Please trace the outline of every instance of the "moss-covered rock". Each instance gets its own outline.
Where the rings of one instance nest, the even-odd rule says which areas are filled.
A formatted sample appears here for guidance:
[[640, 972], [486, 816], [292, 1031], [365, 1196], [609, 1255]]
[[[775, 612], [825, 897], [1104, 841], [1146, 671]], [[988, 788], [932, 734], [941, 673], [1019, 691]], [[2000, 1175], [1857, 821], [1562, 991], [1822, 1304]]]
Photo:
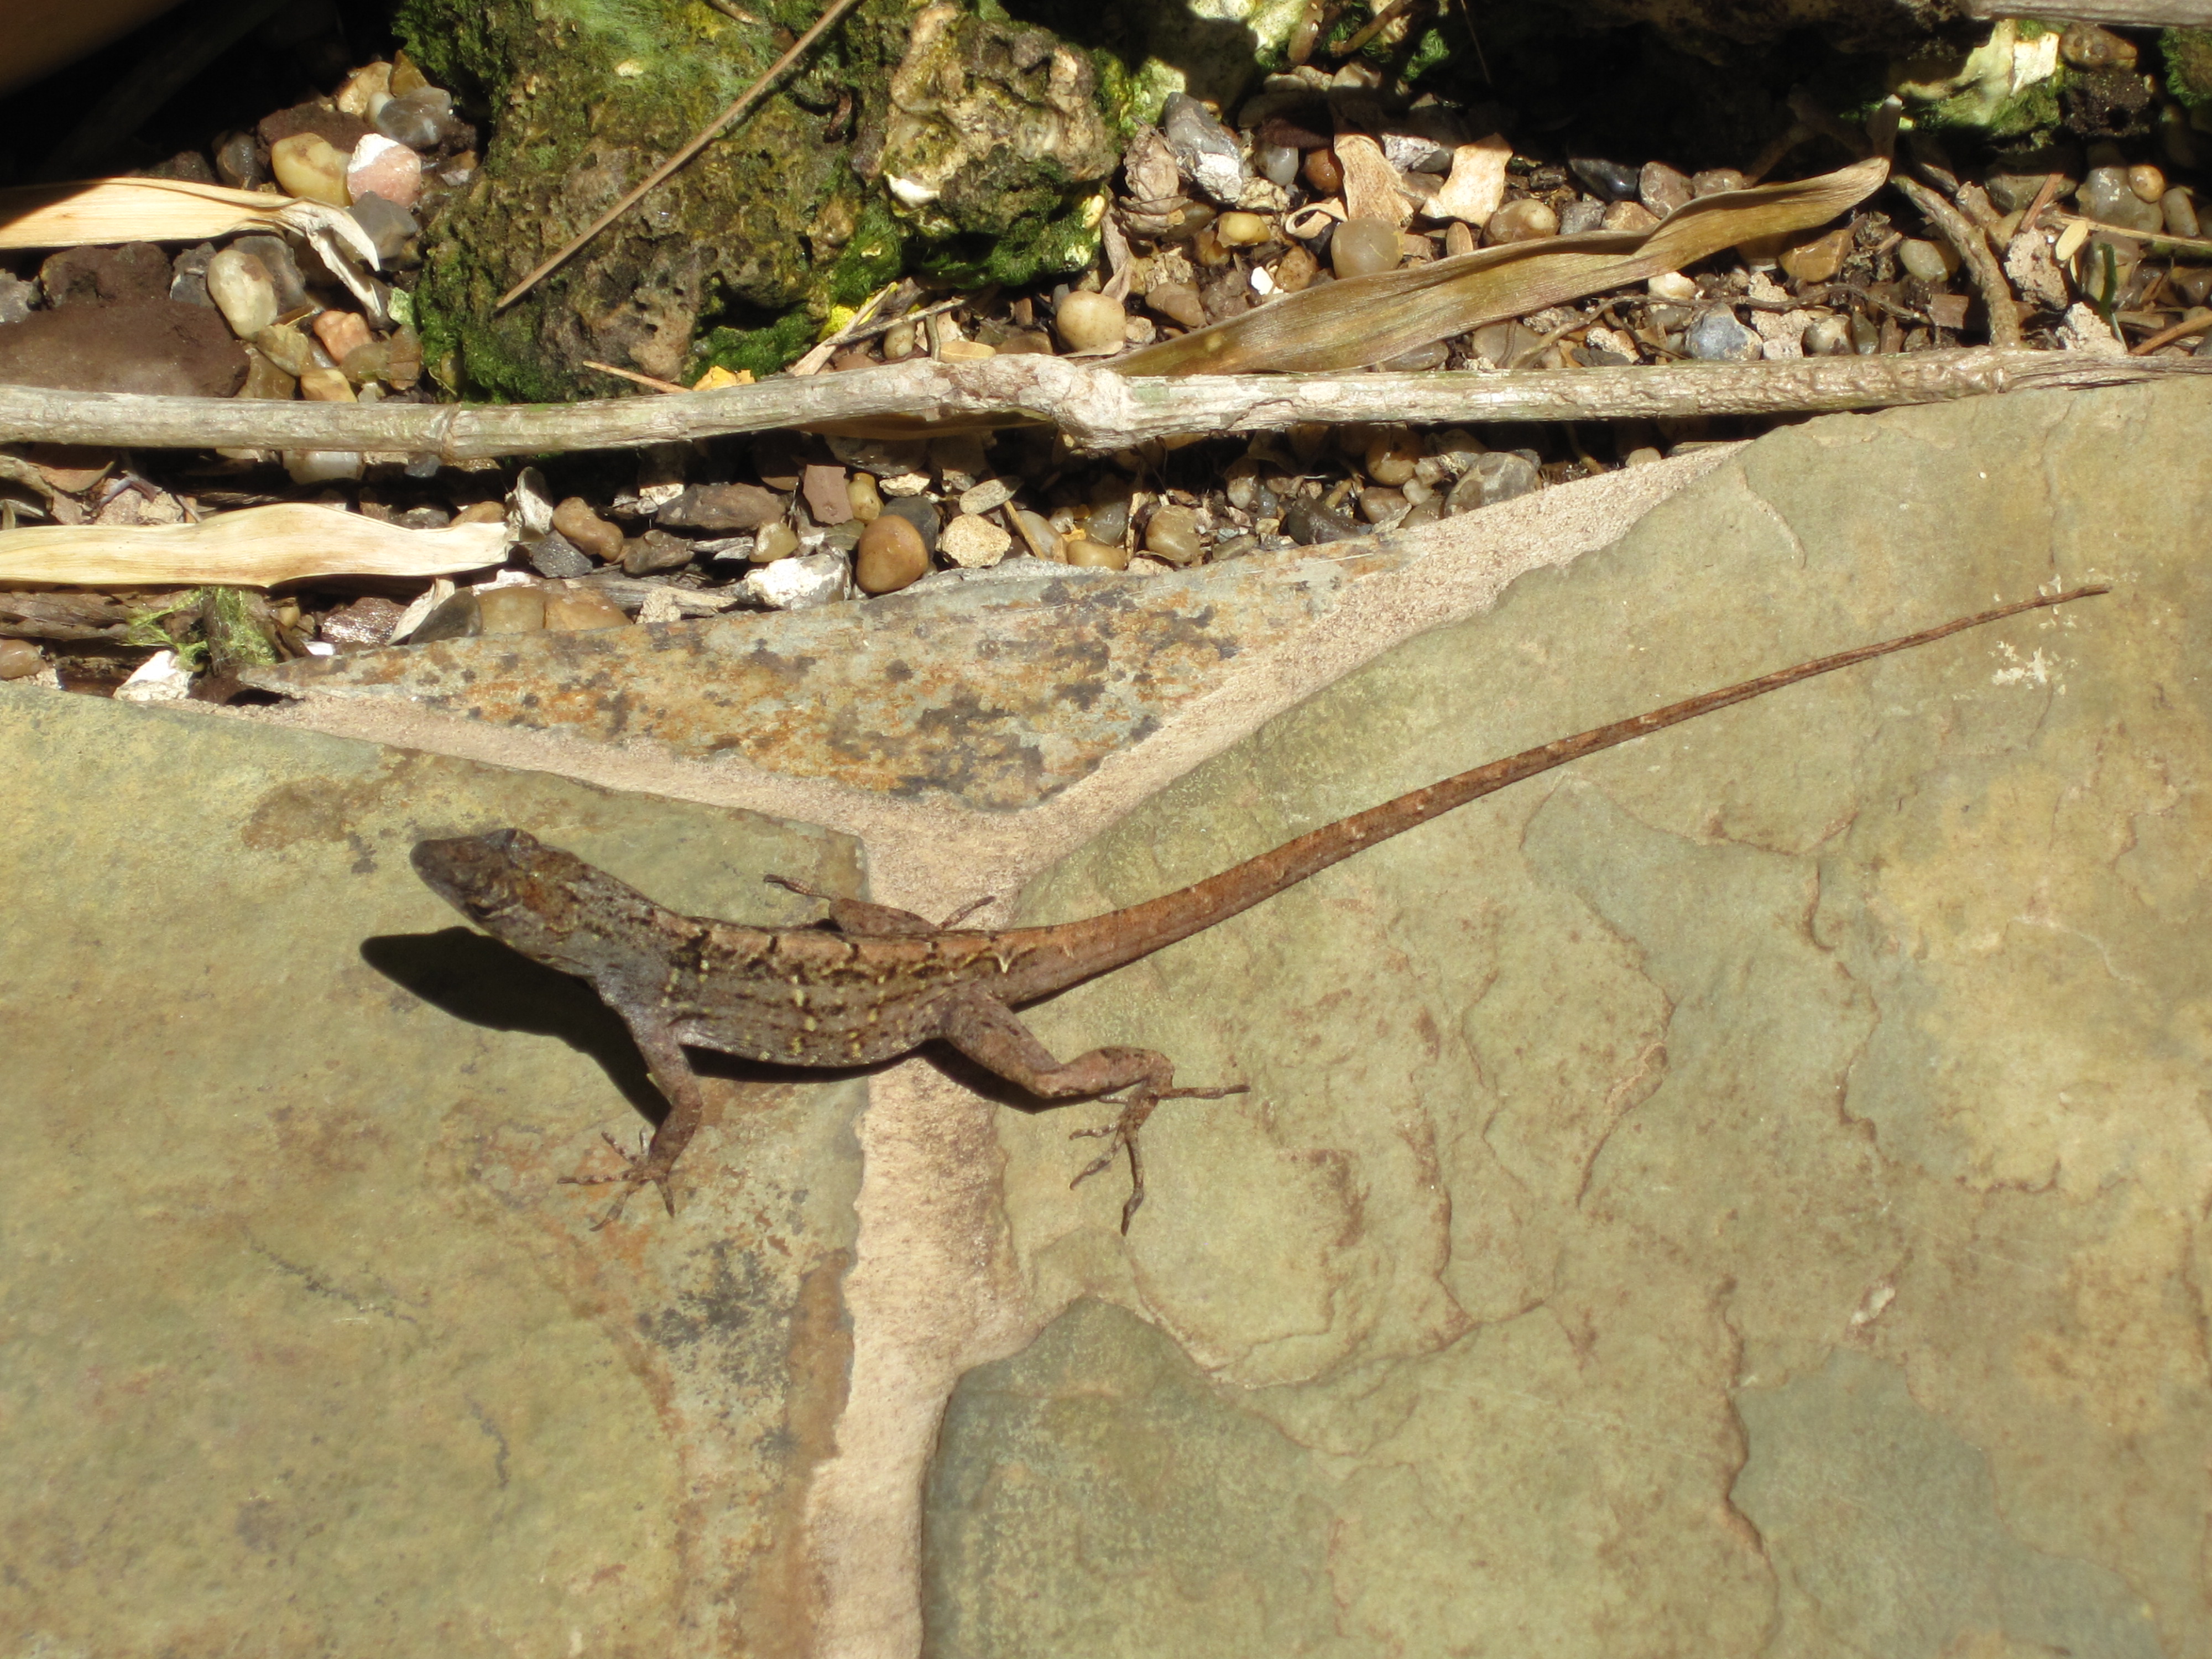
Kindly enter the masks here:
[[[908, 267], [1022, 280], [1088, 258], [1097, 210], [1087, 204], [1115, 162], [1117, 130], [1091, 57], [1041, 30], [951, 6], [865, 0], [771, 95], [509, 309], [494, 313], [499, 295], [605, 210], [728, 106], [820, 12], [817, 0], [753, 0], [769, 24], [748, 25], [697, 0], [402, 0], [398, 28], [418, 63], [488, 116], [493, 137], [476, 179], [432, 226], [416, 303], [428, 364], [445, 383], [475, 396], [548, 401], [611, 390], [586, 359], [675, 379], [714, 361], [765, 374], [802, 351], [835, 307], [852, 305]], [[884, 174], [928, 180], [904, 203], [885, 193]]]
[[2172, 28], [2162, 32], [2160, 42], [2167, 74], [2167, 90], [2191, 111], [2212, 111], [2212, 29]]

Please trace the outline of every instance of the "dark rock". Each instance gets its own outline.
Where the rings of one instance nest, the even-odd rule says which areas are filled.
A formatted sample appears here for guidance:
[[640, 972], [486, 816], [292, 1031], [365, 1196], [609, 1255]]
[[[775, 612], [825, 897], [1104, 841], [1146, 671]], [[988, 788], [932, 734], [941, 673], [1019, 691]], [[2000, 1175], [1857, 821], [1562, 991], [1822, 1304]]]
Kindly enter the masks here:
[[342, 152], [349, 154], [374, 129], [363, 119], [311, 101], [271, 113], [259, 122], [257, 131], [264, 147], [271, 147], [283, 139], [304, 132], [317, 133]]
[[0, 272], [0, 325], [19, 322], [30, 314], [37, 296], [37, 290], [34, 283], [5, 272]]
[[419, 234], [420, 225], [411, 214], [373, 191], [357, 198], [348, 210], [375, 246], [380, 258], [388, 264], [400, 256], [409, 240]]
[[661, 508], [655, 518], [665, 527], [716, 532], [753, 530], [781, 519], [787, 507], [784, 498], [760, 486], [743, 483], [694, 484]]
[[244, 132], [230, 132], [217, 143], [215, 154], [216, 168], [221, 182], [233, 188], [251, 189], [271, 179], [267, 157], [253, 135]]
[[1292, 503], [1285, 511], [1282, 522], [1282, 529], [1297, 544], [1306, 545], [1353, 538], [1363, 532], [1346, 517], [1302, 499]]
[[76, 391], [216, 397], [233, 396], [245, 380], [248, 366], [246, 351], [216, 310], [164, 299], [137, 304], [95, 307], [82, 305], [33, 313], [0, 331], [0, 382]]
[[155, 244], [141, 242], [114, 247], [74, 247], [52, 254], [40, 267], [40, 280], [50, 307], [111, 306], [167, 299], [171, 284], [170, 260]]
[[1640, 185], [1640, 169], [1619, 162], [1596, 158], [1570, 158], [1569, 168], [1597, 195], [1607, 201], [1625, 201], [1637, 198]]
[[[556, 531], [550, 531], [527, 547], [529, 562], [540, 575], [555, 580], [575, 579], [587, 574], [595, 568], [591, 559]], [[690, 556], [687, 544], [686, 562]]]
[[681, 568], [691, 562], [696, 550], [690, 541], [656, 528], [626, 544], [621, 562], [624, 573], [635, 578]]
[[341, 650], [375, 647], [385, 644], [403, 613], [403, 607], [390, 599], [379, 596], [365, 596], [323, 614], [319, 619], [318, 633], [322, 639], [337, 645]]
[[406, 644], [422, 644], [447, 639], [473, 637], [482, 633], [481, 606], [476, 592], [465, 587], [434, 609], [409, 636]]
[[156, 165], [140, 170], [137, 176], [211, 184], [217, 182], [216, 175], [204, 154], [198, 149], [188, 149], [179, 152]]
[[911, 523], [921, 534], [926, 551], [933, 555], [937, 549], [940, 522], [937, 507], [925, 496], [893, 498], [884, 503], [882, 515], [902, 518]]
[[206, 284], [206, 270], [216, 250], [210, 241], [186, 250], [175, 256], [167, 295], [172, 301], [205, 307], [213, 306]]
[[230, 246], [258, 259], [275, 283], [278, 315], [286, 315], [307, 301], [306, 283], [289, 246], [283, 238], [274, 234], [257, 234], [234, 238]]

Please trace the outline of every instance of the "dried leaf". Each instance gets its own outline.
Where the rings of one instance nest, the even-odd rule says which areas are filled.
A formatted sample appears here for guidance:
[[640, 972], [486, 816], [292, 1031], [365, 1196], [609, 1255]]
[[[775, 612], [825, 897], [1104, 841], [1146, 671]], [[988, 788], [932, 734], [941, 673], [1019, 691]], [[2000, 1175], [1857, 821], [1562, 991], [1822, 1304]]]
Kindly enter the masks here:
[[291, 230], [310, 238], [327, 238], [341, 242], [373, 269], [380, 264], [373, 242], [349, 214], [325, 204], [179, 179], [120, 177], [0, 189], [0, 250], [117, 245], [134, 241], [202, 241], [248, 230]]
[[222, 514], [196, 524], [154, 526], [39, 526], [0, 533], [0, 581], [94, 586], [121, 586], [186, 582], [259, 586], [335, 575], [428, 576], [478, 569], [499, 562], [506, 553], [507, 529], [503, 523], [458, 525], [435, 531], [409, 530], [342, 511], [306, 504], [283, 504]]
[[1339, 371], [1378, 362], [1492, 321], [1513, 318], [1680, 268], [1748, 240], [1813, 229], [1879, 189], [1888, 174], [1887, 160], [1875, 158], [1815, 179], [1698, 198], [1645, 233], [1603, 232], [1510, 244], [1394, 271], [1340, 281], [1285, 296], [1255, 310], [1117, 358], [1108, 367], [1131, 376]]

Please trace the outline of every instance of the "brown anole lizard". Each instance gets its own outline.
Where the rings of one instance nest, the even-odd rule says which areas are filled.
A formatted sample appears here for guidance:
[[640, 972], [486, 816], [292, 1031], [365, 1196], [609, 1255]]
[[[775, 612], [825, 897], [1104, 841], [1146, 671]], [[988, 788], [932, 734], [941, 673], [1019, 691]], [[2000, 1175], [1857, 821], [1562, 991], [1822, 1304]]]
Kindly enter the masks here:
[[1042, 1099], [1065, 1100], [1128, 1091], [1111, 1127], [1078, 1133], [1107, 1137], [1109, 1148], [1075, 1180], [1102, 1171], [1126, 1148], [1133, 1184], [1121, 1218], [1124, 1231], [1145, 1194], [1138, 1132], [1161, 1100], [1219, 1097], [1240, 1088], [1175, 1088], [1172, 1062], [1152, 1049], [1109, 1046], [1058, 1061], [1013, 1011], [1146, 956], [1237, 915], [1357, 852], [1498, 789], [1567, 762], [1789, 685], [2028, 611], [2109, 591], [2095, 585], [2017, 602], [1894, 639], [1819, 659], [1492, 762], [1318, 829], [1192, 885], [1129, 908], [1059, 925], [997, 930], [941, 926], [893, 907], [832, 897], [822, 922], [797, 927], [763, 927], [676, 914], [586, 862], [515, 829], [416, 843], [412, 861], [423, 879], [465, 915], [527, 958], [586, 980], [627, 1024], [672, 1111], [621, 1176], [568, 1179], [618, 1183], [623, 1189], [598, 1225], [616, 1218], [636, 1188], [652, 1182], [673, 1215], [670, 1173], [703, 1118], [701, 1085], [684, 1052], [686, 1044], [782, 1066], [849, 1067], [893, 1059], [938, 1039]]

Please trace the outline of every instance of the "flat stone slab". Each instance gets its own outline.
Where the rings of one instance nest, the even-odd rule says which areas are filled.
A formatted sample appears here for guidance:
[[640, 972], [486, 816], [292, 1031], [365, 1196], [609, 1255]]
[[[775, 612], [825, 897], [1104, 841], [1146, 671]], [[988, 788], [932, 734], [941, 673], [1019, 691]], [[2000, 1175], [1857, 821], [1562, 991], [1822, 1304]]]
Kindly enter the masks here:
[[589, 1231], [605, 1195], [558, 1178], [613, 1166], [601, 1130], [629, 1146], [659, 1103], [626, 1034], [586, 989], [467, 930], [406, 863], [415, 838], [520, 823], [683, 904], [799, 918], [806, 905], [761, 883], [764, 871], [855, 892], [856, 848], [828, 831], [209, 715], [0, 687], [0, 762], [20, 785], [1, 817], [0, 1081], [0, 1644], [11, 1653], [682, 1654], [804, 1650], [810, 1615], [798, 1552], [805, 1488], [843, 1403], [849, 1342], [842, 1290], [854, 1239], [859, 1079], [710, 1084], [719, 1117], [685, 1157], [675, 1219], [647, 1200], [619, 1226]]
[[2212, 1372], [2203, 1340], [2212, 1064], [2212, 698], [2205, 695], [2212, 398], [2183, 388], [1832, 417], [1769, 435], [1657, 509], [1614, 547], [1518, 580], [1492, 611], [1401, 644], [1148, 801], [1024, 893], [1024, 919], [1048, 922], [1149, 897], [1414, 785], [1697, 690], [2061, 585], [2106, 578], [2116, 592], [1832, 676], [1577, 763], [1454, 813], [1030, 1015], [1055, 1054], [1121, 1042], [1161, 1048], [1188, 1084], [1249, 1083], [1247, 1096], [1166, 1103], [1146, 1130], [1150, 1200], [1121, 1240], [1118, 1182], [1068, 1191], [1070, 1115], [999, 1112], [1013, 1284], [1042, 1334], [960, 1382], [927, 1468], [921, 1646], [964, 1659], [1116, 1652], [2195, 1655], [2212, 1650], [2203, 1519], [2212, 1505]]

